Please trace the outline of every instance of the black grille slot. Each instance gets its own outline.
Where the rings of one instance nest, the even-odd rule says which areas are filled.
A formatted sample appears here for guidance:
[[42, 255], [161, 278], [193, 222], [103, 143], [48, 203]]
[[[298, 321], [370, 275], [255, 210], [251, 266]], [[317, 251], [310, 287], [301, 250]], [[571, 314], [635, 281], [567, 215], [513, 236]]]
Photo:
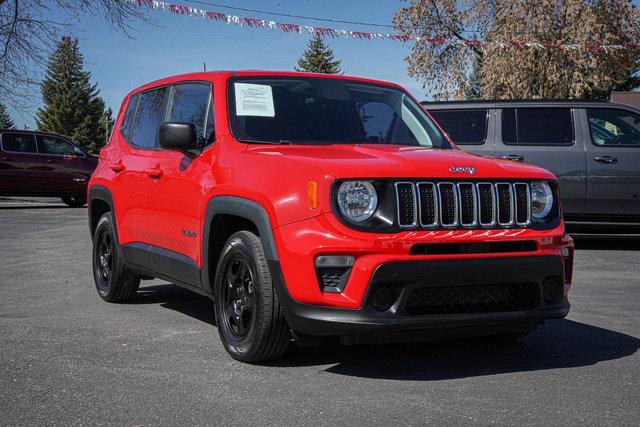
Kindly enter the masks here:
[[457, 219], [457, 208], [458, 210], [455, 184], [450, 183], [438, 183], [439, 195], [440, 218], [442, 226], [456, 226], [458, 222]]
[[412, 183], [396, 183], [396, 187], [398, 208], [398, 222], [401, 227], [412, 227], [416, 225], [416, 199], [415, 188]]
[[538, 285], [534, 283], [511, 283], [507, 284], [463, 286], [429, 287], [416, 289], [409, 294], [404, 310], [410, 315], [443, 314], [484, 313], [528, 310], [536, 308], [540, 305], [540, 290]]
[[460, 223], [464, 226], [475, 226], [477, 222], [476, 217], [476, 198], [474, 185], [470, 183], [461, 183], [457, 185], [460, 197]]
[[517, 183], [513, 185], [515, 197], [515, 202], [516, 222], [520, 225], [525, 225], [529, 223], [529, 204], [530, 206], [529, 198], [530, 198], [528, 185], [523, 183]]
[[479, 203], [479, 221], [481, 225], [495, 225], [495, 198], [493, 185], [489, 183], [479, 183], [477, 184]]
[[420, 224], [423, 226], [429, 227], [437, 225], [437, 217], [436, 188], [434, 183], [418, 183], [418, 189], [420, 212]]
[[528, 227], [531, 222], [531, 200], [529, 184], [525, 182], [512, 183], [508, 182], [413, 182], [395, 182], [397, 205], [397, 224], [403, 228], [463, 228]]
[[512, 200], [511, 185], [504, 183], [506, 184], [496, 184], [496, 188], [498, 203], [498, 221], [500, 225], [510, 225], [513, 223], [512, 214]]

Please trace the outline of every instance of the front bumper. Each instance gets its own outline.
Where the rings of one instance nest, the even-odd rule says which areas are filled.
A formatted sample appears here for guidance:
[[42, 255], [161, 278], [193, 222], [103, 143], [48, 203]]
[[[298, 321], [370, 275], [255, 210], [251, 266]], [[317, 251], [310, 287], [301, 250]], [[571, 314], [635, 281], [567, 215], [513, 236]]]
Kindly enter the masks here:
[[[410, 261], [381, 264], [372, 276], [362, 308], [356, 310], [325, 307], [300, 303], [292, 300], [286, 292], [278, 264], [274, 262], [270, 266], [289, 325], [295, 332], [311, 335], [329, 335], [352, 336], [360, 340], [365, 335], [415, 332], [420, 331], [424, 335], [446, 336], [459, 335], [476, 335], [533, 329], [541, 320], [566, 317], [569, 310], [569, 302], [563, 292], [563, 264], [556, 256], [538, 257], [496, 258], [473, 260]], [[449, 290], [445, 305], [438, 305], [437, 297], [422, 307], [434, 313], [426, 314], [415, 311], [415, 291], [424, 290]], [[505, 288], [512, 284], [528, 284], [532, 291], [528, 301], [514, 310], [509, 309], [508, 301], [514, 297], [506, 292], [492, 292], [501, 287]], [[393, 303], [389, 309], [382, 311], [374, 307], [372, 303], [375, 293], [380, 288], [393, 289]], [[478, 287], [491, 290], [486, 294], [473, 297], [451, 304], [451, 292], [457, 289], [477, 289]], [[556, 284], [556, 292], [549, 297], [545, 281]], [[482, 312], [483, 307], [493, 307], [495, 311]], [[409, 303], [414, 303], [412, 309], [408, 308]]]
[[[291, 329], [301, 334], [353, 336], [395, 334], [418, 331], [454, 335], [452, 331], [468, 331], [470, 335], [533, 329], [541, 320], [565, 317], [569, 310], [567, 295], [570, 283], [573, 246], [571, 239], [564, 235], [563, 227], [548, 231], [520, 230], [462, 230], [416, 231], [385, 235], [357, 232], [346, 228], [328, 214], [273, 230], [280, 260], [270, 262], [273, 281]], [[411, 252], [415, 245], [433, 243], [517, 242], [534, 242], [533, 248], [513, 253], [445, 254], [427, 255]], [[353, 255], [356, 260], [343, 291], [338, 293], [321, 292], [313, 262], [317, 255]], [[377, 290], [382, 287], [390, 289], [394, 300], [390, 308], [381, 310], [372, 303]], [[514, 296], [504, 289], [524, 289], [528, 299], [525, 304], [511, 304]], [[555, 281], [555, 298], [546, 298], [545, 281], [551, 278]], [[466, 301], [469, 288], [473, 291], [471, 301]], [[456, 303], [457, 291], [465, 304]], [[487, 306], [482, 300], [485, 296], [489, 299]]]

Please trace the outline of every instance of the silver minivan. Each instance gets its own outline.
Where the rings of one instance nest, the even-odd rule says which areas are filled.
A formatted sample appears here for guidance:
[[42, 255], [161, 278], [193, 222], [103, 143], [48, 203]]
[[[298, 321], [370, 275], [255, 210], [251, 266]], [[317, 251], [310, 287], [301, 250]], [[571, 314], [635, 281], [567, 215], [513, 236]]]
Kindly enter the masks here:
[[574, 222], [607, 225], [640, 225], [640, 110], [626, 105], [600, 101], [528, 101], [491, 101], [425, 102], [421, 103], [449, 134], [455, 143], [463, 149], [476, 154], [525, 162], [541, 166], [553, 172], [559, 178], [565, 218], [568, 223]]

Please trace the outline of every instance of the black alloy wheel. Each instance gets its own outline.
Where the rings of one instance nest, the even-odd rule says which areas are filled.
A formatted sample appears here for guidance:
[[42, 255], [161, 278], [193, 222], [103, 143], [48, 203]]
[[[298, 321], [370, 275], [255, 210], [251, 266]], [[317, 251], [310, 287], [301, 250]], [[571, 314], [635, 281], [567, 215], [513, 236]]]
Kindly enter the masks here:
[[222, 321], [227, 322], [227, 326], [236, 338], [241, 339], [247, 336], [255, 317], [253, 314], [255, 305], [255, 301], [254, 297], [255, 293], [253, 276], [249, 266], [243, 258], [238, 256], [229, 263], [224, 274], [224, 280], [222, 292], [224, 304], [222, 308]]

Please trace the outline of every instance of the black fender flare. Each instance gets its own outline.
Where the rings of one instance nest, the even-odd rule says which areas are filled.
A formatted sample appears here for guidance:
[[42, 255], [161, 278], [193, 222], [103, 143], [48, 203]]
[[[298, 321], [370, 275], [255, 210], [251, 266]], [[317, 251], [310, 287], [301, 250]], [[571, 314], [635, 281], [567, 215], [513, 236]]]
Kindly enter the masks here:
[[216, 238], [212, 234], [211, 228], [214, 218], [218, 215], [232, 215], [244, 218], [256, 225], [263, 244], [265, 255], [270, 264], [279, 262], [269, 217], [263, 206], [256, 202], [251, 200], [235, 196], [214, 196], [208, 203], [206, 208], [201, 242], [202, 256], [201, 283], [206, 291], [213, 293], [213, 283], [210, 283], [210, 278], [215, 272], [216, 266], [211, 266], [209, 261], [210, 257], [209, 250], [211, 240]]
[[90, 187], [88, 191], [87, 205], [88, 211], [88, 217], [91, 239], [93, 239], [94, 229], [92, 222], [92, 202], [96, 200], [101, 200], [108, 204], [114, 220], [114, 230], [116, 235], [116, 239], [119, 243], [117, 226], [115, 223], [116, 214], [115, 216], [115, 205], [113, 201], [113, 197], [109, 189], [105, 187], [99, 185], [95, 185]]

